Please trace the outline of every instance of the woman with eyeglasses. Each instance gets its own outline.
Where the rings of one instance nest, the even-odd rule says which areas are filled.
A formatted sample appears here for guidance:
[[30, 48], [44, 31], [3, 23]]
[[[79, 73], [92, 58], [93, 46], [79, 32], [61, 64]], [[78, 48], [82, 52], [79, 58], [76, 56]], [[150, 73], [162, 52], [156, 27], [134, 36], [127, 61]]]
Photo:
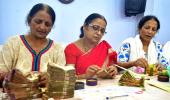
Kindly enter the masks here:
[[135, 68], [138, 67], [148, 68], [150, 64], [151, 65], [154, 64], [158, 70], [161, 70], [167, 67], [168, 65], [168, 63], [165, 57], [163, 56], [162, 51], [162, 45], [159, 43], [153, 40], [154, 37], [160, 28], [160, 23], [156, 16], [149, 15], [148, 16], [144, 16], [139, 22], [138, 26], [138, 30], [139, 34], [138, 34], [134, 37], [129, 38], [123, 41], [122, 45], [119, 50], [118, 54], [118, 58], [119, 62], [123, 62], [125, 63], [120, 63], [120, 65], [126, 68], [129, 68], [135, 66]]
[[112, 50], [111, 46], [105, 41], [103, 39], [101, 42], [101, 38], [105, 35], [106, 32], [105, 31], [107, 24], [106, 20], [102, 15], [95, 13], [93, 13], [86, 18], [84, 24], [81, 28], [80, 31], [81, 29], [80, 39], [70, 44], [65, 48], [66, 62], [67, 65], [71, 65], [75, 67], [77, 76], [78, 79], [87, 78], [89, 78], [95, 76], [102, 78], [114, 78], [117, 73], [117, 70], [115, 66], [114, 65], [114, 61], [116, 64], [117, 60], [117, 54], [116, 52]]

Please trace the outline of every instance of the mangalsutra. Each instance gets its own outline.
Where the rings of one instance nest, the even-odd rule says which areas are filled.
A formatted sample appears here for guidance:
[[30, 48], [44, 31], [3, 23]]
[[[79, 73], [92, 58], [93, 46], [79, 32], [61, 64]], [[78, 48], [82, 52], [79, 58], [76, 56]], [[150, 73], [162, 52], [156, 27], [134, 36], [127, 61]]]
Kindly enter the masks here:
[[82, 40], [83, 44], [82, 42], [83, 46], [82, 44], [83, 51], [87, 52], [89, 49], [86, 45], [85, 47], [85, 44]]
[[88, 48], [84, 46], [83, 48], [86, 53], [89, 49]]

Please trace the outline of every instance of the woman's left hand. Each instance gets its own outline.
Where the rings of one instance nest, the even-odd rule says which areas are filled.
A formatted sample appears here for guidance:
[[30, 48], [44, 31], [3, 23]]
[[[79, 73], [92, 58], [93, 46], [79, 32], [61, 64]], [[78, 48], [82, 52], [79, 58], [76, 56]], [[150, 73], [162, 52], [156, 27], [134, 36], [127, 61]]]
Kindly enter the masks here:
[[45, 87], [47, 83], [47, 75], [44, 73], [40, 73], [40, 79], [38, 85], [38, 86], [43, 87]]
[[117, 70], [116, 66], [112, 65], [108, 67], [104, 70], [104, 69], [99, 70], [97, 73], [97, 77], [102, 78], [115, 78], [116, 75], [118, 71]]
[[112, 65], [110, 66], [106, 69], [108, 73], [111, 77], [111, 78], [115, 78], [116, 74], [118, 73], [117, 68], [115, 65]]
[[155, 65], [158, 71], [161, 71], [166, 69], [162, 64], [159, 63], [155, 64]]
[[105, 69], [100, 69], [96, 74], [98, 78], [106, 78], [108, 75], [107, 71], [103, 70]]

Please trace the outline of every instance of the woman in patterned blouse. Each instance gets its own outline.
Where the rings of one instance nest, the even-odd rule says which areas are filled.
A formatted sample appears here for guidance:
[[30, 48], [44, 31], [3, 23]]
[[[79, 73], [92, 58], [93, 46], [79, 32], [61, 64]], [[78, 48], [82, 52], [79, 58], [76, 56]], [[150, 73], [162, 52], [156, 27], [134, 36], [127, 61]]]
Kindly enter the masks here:
[[160, 23], [156, 16], [147, 15], [149, 16], [144, 16], [140, 21], [138, 25], [138, 28], [139, 34], [134, 37], [129, 38], [124, 41], [123, 41], [122, 45], [119, 50], [118, 53], [118, 58], [119, 62], [125, 62], [118, 64], [126, 68], [129, 68], [133, 66], [139, 66], [145, 68], [149, 66], [151, 64], [156, 64], [156, 67], [161, 70], [162, 69], [167, 67], [168, 66], [168, 62], [165, 58], [162, 53], [162, 45], [159, 43], [154, 41], [153, 39], [155, 35], [158, 31], [160, 28]]

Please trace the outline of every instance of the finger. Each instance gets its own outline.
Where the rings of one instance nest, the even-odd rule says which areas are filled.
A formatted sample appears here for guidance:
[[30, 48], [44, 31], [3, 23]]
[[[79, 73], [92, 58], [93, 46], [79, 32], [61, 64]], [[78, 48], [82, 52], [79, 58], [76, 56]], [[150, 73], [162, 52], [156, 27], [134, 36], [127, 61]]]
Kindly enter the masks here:
[[143, 68], [147, 68], [149, 65], [146, 59], [144, 59], [142, 60], [145, 67]]
[[42, 86], [40, 87], [45, 86], [46, 86], [47, 80], [43, 80], [45, 81], [40, 81], [38, 84], [38, 86]]
[[93, 67], [88, 68], [93, 72], [95, 72], [99, 70], [98, 68], [93, 66]]
[[113, 76], [117, 74], [117, 69], [115, 68], [113, 68], [108, 71], [109, 75]]
[[117, 70], [115, 70], [111, 72], [112, 76], [117, 74]]
[[108, 73], [111, 73], [115, 71], [115, 69], [113, 68], [111, 69], [110, 67], [108, 70]]
[[40, 81], [46, 80], [46, 78], [47, 77], [44, 76], [40, 77]]
[[138, 62], [140, 66], [145, 68], [148, 67], [148, 63], [147, 62], [144, 58], [140, 58], [138, 61]]
[[4, 92], [9, 93], [7, 94], [11, 94], [11, 90], [8, 88], [4, 88]]
[[155, 64], [155, 67], [158, 68], [161, 66], [159, 64]]
[[95, 70], [91, 69], [93, 68], [88, 68], [87, 71], [87, 73], [95, 73]]
[[113, 72], [109, 74], [112, 78], [115, 78], [116, 74], [116, 72]]
[[39, 77], [41, 81], [46, 80], [47, 76], [46, 74], [42, 73], [39, 75]]
[[107, 69], [108, 73], [115, 71], [116, 71], [117, 68], [113, 66], [109, 66], [108, 71]]
[[90, 69], [88, 69], [88, 72], [94, 73], [95, 71], [96, 70]]
[[163, 69], [164, 68], [160, 65], [162, 64], [156, 64], [156, 70], [162, 71]]
[[91, 67], [94, 68], [96, 70], [100, 70], [101, 68], [99, 66], [95, 65]]
[[156, 67], [156, 70], [161, 71], [162, 71], [162, 68], [160, 67]]
[[112, 77], [113, 80], [116, 76], [116, 74], [113, 74]]

